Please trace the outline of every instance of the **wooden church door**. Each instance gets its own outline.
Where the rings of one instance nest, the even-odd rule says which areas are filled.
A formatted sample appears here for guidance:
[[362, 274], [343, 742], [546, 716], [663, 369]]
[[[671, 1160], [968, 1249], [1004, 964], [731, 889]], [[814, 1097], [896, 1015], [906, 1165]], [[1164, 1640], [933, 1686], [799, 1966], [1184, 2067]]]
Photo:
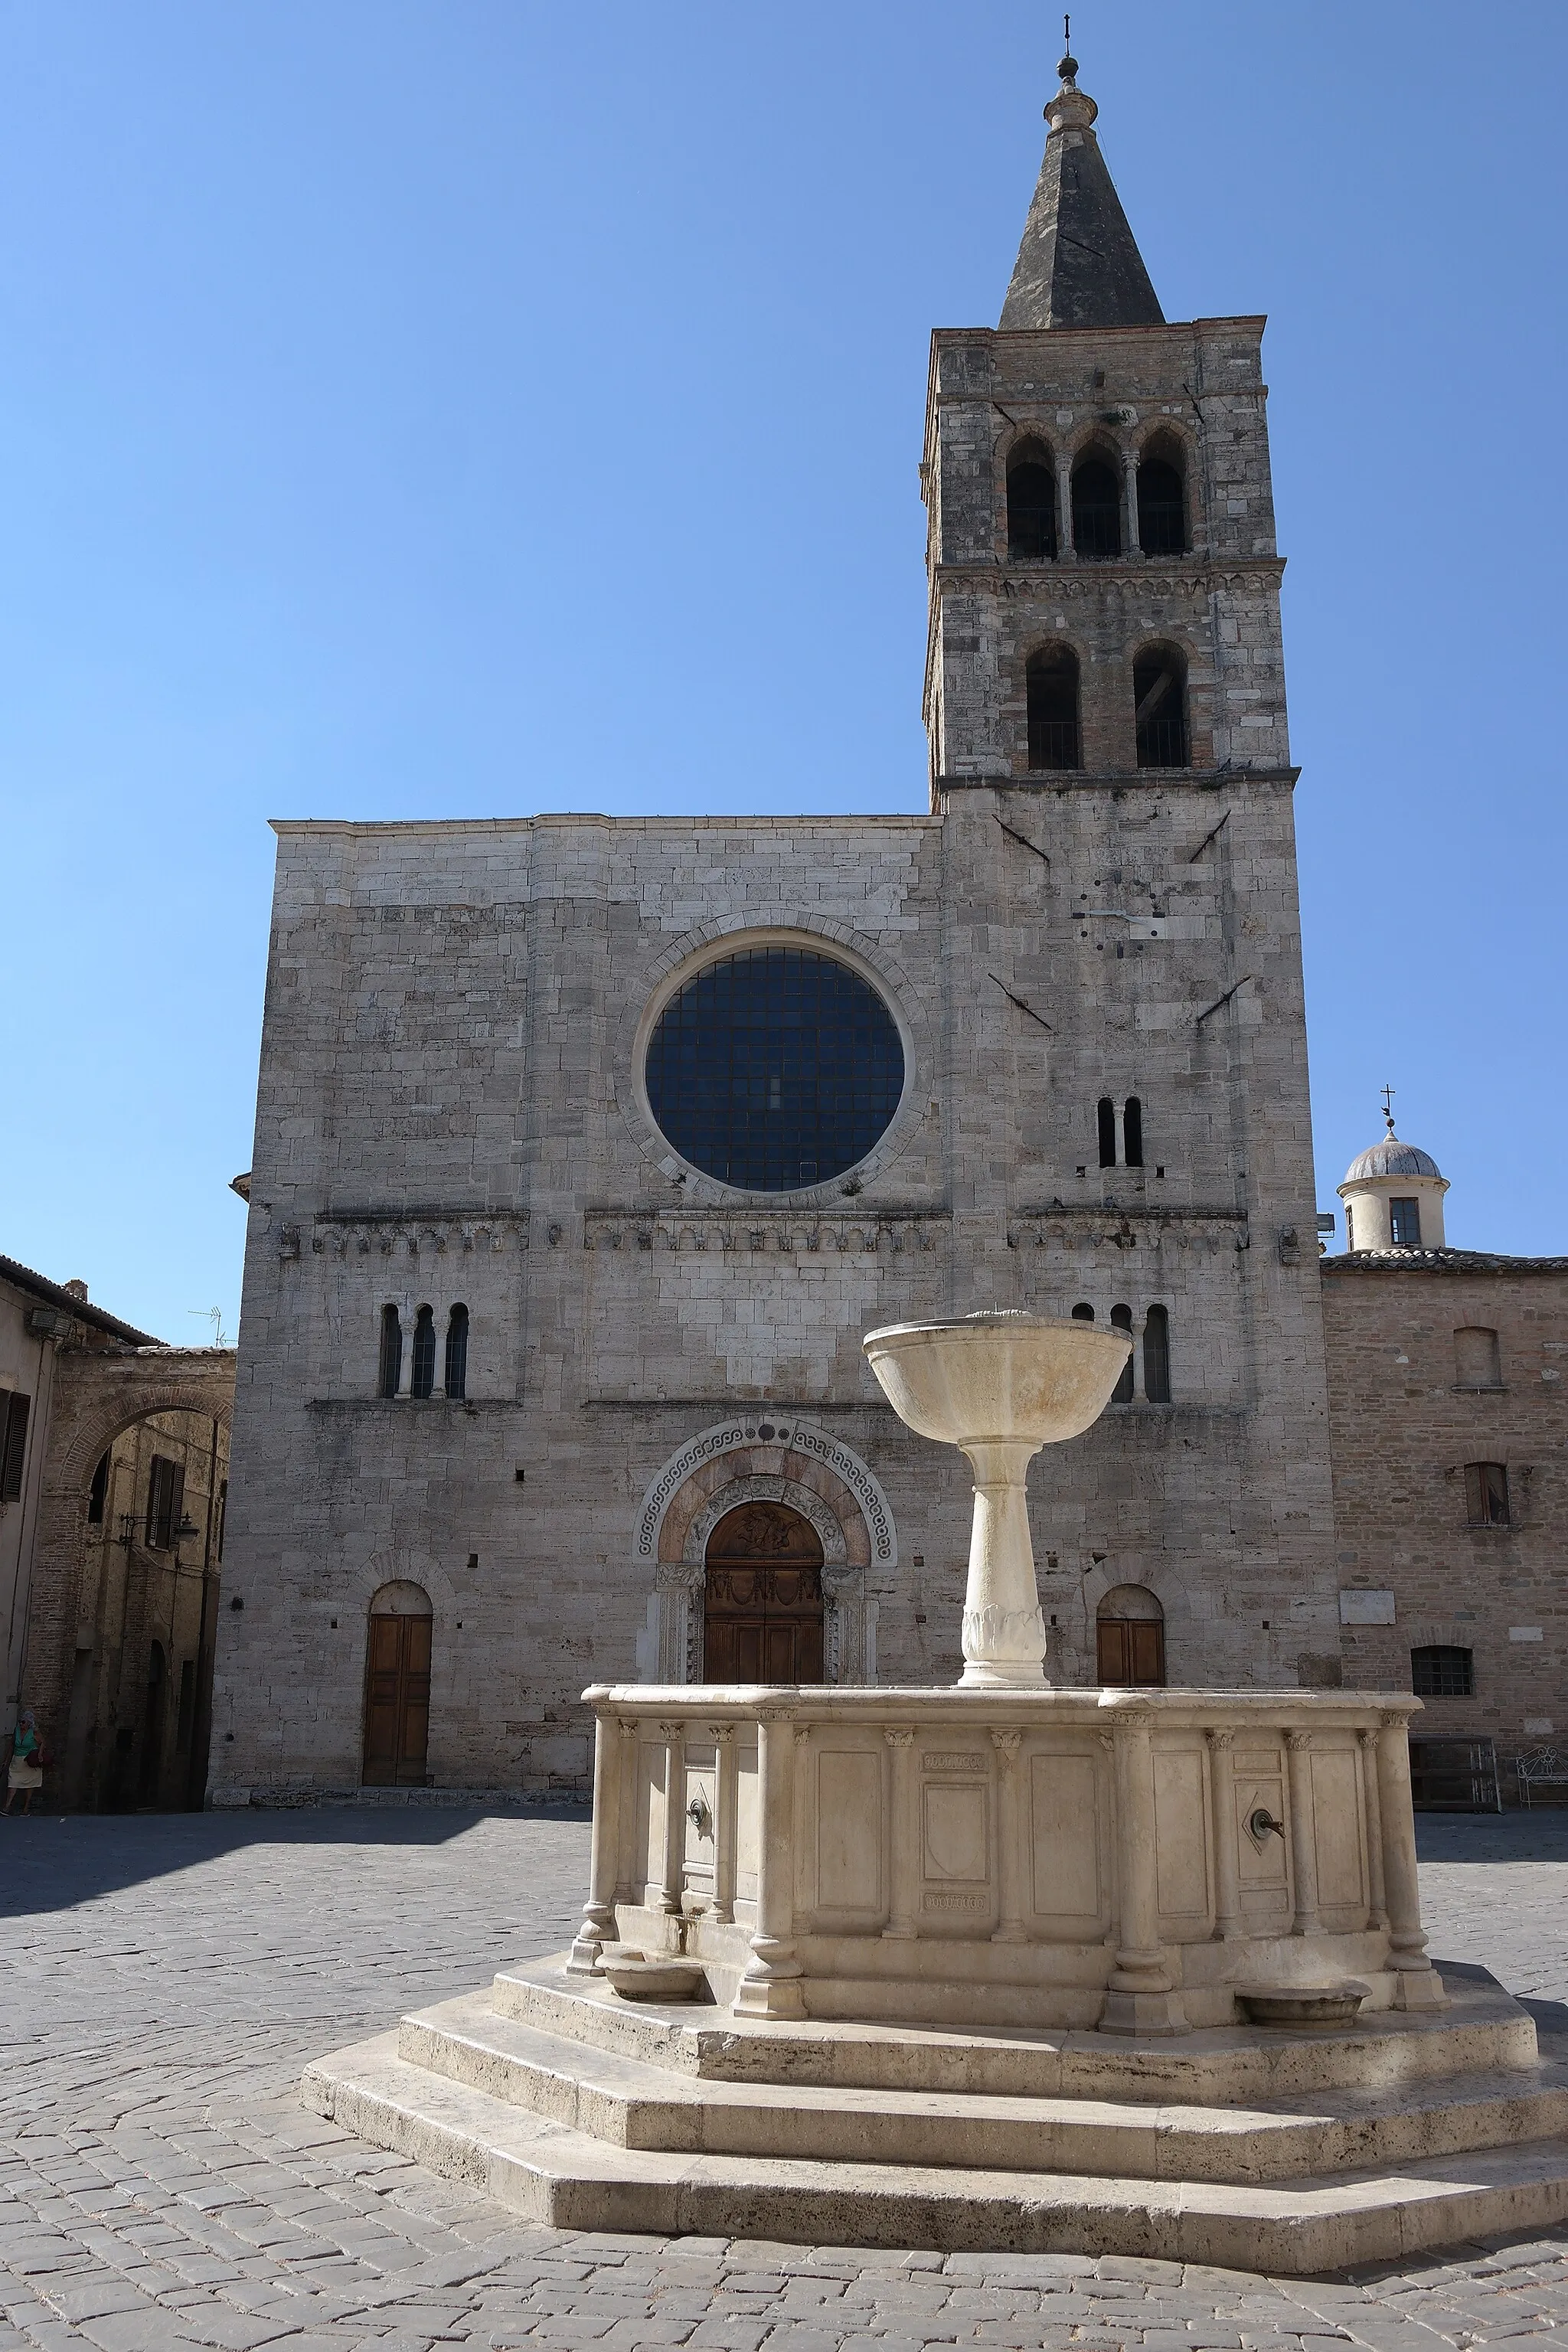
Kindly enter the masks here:
[[703, 1682], [794, 1685], [822, 1682], [824, 1664], [823, 1549], [815, 1529], [801, 1514], [781, 1504], [760, 1502], [738, 1506], [715, 1525], [706, 1549]]

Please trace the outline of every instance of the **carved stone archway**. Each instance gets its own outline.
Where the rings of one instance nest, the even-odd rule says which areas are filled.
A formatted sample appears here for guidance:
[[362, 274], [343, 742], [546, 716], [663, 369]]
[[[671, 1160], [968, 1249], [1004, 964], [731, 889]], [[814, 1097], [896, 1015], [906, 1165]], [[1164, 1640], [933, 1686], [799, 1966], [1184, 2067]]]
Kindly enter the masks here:
[[724, 1513], [750, 1501], [773, 1501], [796, 1510], [811, 1523], [822, 1544], [826, 1611], [824, 1677], [830, 1683], [858, 1684], [874, 1681], [876, 1602], [868, 1591], [868, 1571], [896, 1565], [898, 1537], [882, 1487], [858, 1454], [816, 1425], [783, 1411], [776, 1423], [764, 1411], [699, 1433], [663, 1465], [647, 1490], [637, 1521], [635, 1555], [642, 1571], [654, 1570], [647, 1625], [637, 1646], [640, 1678], [674, 1685], [699, 1679], [702, 1664], [702, 1601], [707, 1539]]

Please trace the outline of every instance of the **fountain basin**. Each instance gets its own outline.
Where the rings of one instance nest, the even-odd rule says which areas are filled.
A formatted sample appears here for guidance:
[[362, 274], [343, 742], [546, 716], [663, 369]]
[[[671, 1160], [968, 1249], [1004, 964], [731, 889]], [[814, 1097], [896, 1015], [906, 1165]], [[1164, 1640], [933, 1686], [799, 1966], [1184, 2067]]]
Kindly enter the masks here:
[[1132, 1350], [1131, 1338], [1077, 1320], [1053, 1319], [1003, 1309], [953, 1320], [900, 1324], [867, 1333], [861, 1344], [876, 1377], [900, 1418], [921, 1435], [963, 1447], [980, 1443], [1026, 1444], [1032, 1454], [1046, 1444], [1066, 1442], [1085, 1432], [1102, 1412]]

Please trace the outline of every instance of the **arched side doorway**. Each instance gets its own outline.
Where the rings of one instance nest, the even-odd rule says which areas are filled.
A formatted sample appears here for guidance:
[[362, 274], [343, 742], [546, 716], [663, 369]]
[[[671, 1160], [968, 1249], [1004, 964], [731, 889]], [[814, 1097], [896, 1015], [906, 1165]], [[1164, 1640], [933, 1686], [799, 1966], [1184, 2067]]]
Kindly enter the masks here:
[[751, 1501], [729, 1511], [714, 1525], [705, 1549], [703, 1682], [795, 1685], [818, 1683], [824, 1679], [824, 1548], [815, 1528], [800, 1512], [774, 1501]]
[[1107, 1591], [1099, 1604], [1097, 1614], [1097, 1680], [1103, 1685], [1163, 1686], [1166, 1681], [1163, 1607], [1154, 1593], [1143, 1586], [1119, 1585]]
[[426, 1785], [433, 1620], [432, 1602], [422, 1586], [401, 1580], [382, 1586], [371, 1601], [367, 1638], [362, 1781], [367, 1787]]

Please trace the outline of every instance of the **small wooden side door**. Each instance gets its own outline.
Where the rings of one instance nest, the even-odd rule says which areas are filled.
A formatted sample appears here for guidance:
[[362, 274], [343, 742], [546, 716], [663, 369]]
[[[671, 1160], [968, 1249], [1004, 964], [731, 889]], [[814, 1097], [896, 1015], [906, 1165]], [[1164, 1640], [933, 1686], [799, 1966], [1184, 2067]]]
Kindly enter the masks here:
[[432, 1620], [425, 1615], [376, 1615], [369, 1619], [362, 1780], [364, 1786], [425, 1785], [426, 1780]]
[[1097, 1675], [1101, 1685], [1164, 1686], [1165, 1672], [1163, 1623], [1157, 1620], [1101, 1619], [1097, 1625]]

